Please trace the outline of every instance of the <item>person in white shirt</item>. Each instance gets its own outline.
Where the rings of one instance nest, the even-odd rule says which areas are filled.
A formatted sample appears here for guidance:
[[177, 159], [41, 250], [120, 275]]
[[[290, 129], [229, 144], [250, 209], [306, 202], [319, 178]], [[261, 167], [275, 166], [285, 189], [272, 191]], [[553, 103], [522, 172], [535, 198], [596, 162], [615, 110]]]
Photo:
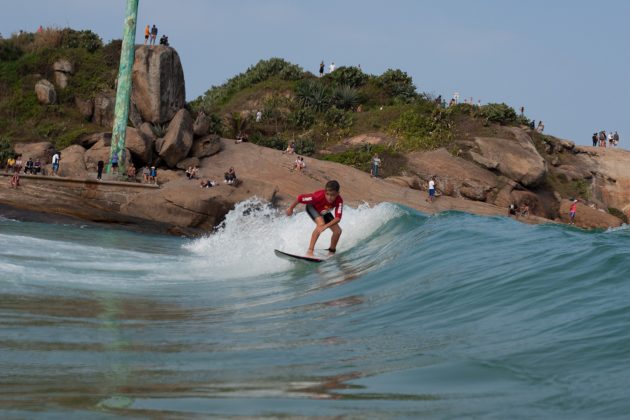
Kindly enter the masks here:
[[334, 62], [332, 62], [329, 67], [329, 72], [332, 73], [335, 69], [336, 67]]
[[431, 177], [428, 183], [428, 192], [429, 196], [427, 201], [431, 202], [431, 204], [434, 200], [435, 196], [435, 177]]
[[52, 160], [52, 164], [53, 174], [56, 175], [58, 174], [59, 164], [60, 156], [59, 152], [57, 152], [53, 155]]

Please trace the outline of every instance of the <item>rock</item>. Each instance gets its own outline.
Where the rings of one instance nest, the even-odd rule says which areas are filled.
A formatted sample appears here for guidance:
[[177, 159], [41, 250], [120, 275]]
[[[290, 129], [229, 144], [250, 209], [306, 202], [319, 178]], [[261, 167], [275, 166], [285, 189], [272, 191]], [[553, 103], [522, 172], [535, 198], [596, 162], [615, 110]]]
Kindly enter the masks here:
[[56, 103], [57, 99], [57, 95], [55, 90], [54, 85], [45, 79], [41, 79], [36, 83], [35, 87], [35, 91], [38, 100], [41, 104], [48, 105]]
[[150, 47], [140, 45], [136, 47], [133, 69], [133, 84], [132, 99], [144, 121], [155, 123], [163, 123], [171, 120], [174, 116], [185, 105], [185, 92], [184, 75], [179, 56], [173, 48], [161, 45]]
[[497, 188], [497, 177], [491, 172], [463, 159], [451, 156], [445, 148], [428, 152], [411, 152], [406, 156], [408, 169], [417, 175], [423, 182], [422, 190], [426, 189], [426, 183], [431, 176], [437, 176], [436, 188], [444, 194], [455, 196], [462, 195], [477, 200], [484, 201], [489, 197], [489, 193]]
[[115, 97], [112, 93], [104, 92], [99, 92], [94, 99], [94, 107], [93, 122], [104, 127], [113, 128], [115, 105]]
[[488, 159], [476, 153], [471, 151], [470, 153], [469, 151], [470, 156], [473, 161], [490, 170], [495, 170], [499, 167], [499, 162]]
[[545, 216], [544, 207], [540, 199], [536, 194], [529, 191], [517, 190], [513, 190], [511, 194], [511, 198], [510, 203], [514, 203], [519, 207], [527, 203], [531, 215]]
[[26, 162], [31, 157], [34, 161], [40, 159], [41, 163], [44, 164], [50, 162], [54, 153], [55, 149], [53, 145], [49, 142], [40, 142], [36, 143], [18, 143], [14, 144], [13, 148], [16, 153], [22, 155], [23, 162]]
[[157, 141], [156, 146], [158, 154], [166, 163], [170, 168], [174, 167], [177, 163], [188, 155], [193, 143], [192, 120], [187, 110], [181, 109], [175, 116], [169, 125], [167, 132], [164, 138]]
[[[594, 208], [589, 207], [581, 202], [578, 202], [575, 220], [576, 225], [583, 228], [599, 228], [604, 229], [610, 227], [615, 227], [620, 226], [624, 223], [620, 219], [612, 215]], [[562, 200], [560, 207], [560, 217], [563, 222], [568, 223], [569, 221], [569, 210], [572, 203], [570, 200]]]
[[528, 134], [516, 127], [511, 127], [510, 130], [514, 135], [515, 139], [499, 138], [476, 137], [475, 141], [482, 156], [487, 159], [499, 162], [498, 171], [507, 177], [516, 181], [527, 187], [532, 186], [536, 186], [544, 180], [547, 171], [545, 162], [536, 149], [531, 139]]
[[389, 182], [391, 182], [400, 186], [401, 186], [417, 190], [422, 190], [421, 185], [421, 181], [418, 177], [404, 176], [392, 176], [384, 179]]
[[193, 132], [195, 137], [201, 137], [205, 136], [209, 134], [210, 126], [211, 121], [209, 117], [202, 112], [200, 112], [194, 122], [193, 127]]
[[195, 166], [199, 167], [200, 163], [200, 162], [198, 158], [194, 157], [190, 157], [188, 158], [181, 160], [183, 161], [178, 162], [176, 166], [177, 168], [185, 171], [188, 167]]
[[157, 169], [157, 176], [158, 184], [162, 185], [174, 181], [179, 180], [186, 179], [185, 175], [182, 171], [162, 169]]
[[222, 145], [221, 138], [217, 135], [213, 134], [202, 138], [194, 140], [192, 148], [190, 155], [200, 159], [206, 157], [211, 156], [221, 151]]
[[[99, 160], [103, 160], [106, 165], [108, 164], [110, 158], [111, 142], [111, 137], [109, 142], [103, 139], [99, 140], [95, 145], [85, 152], [84, 156], [84, 160], [85, 166], [88, 171], [97, 171], [97, 164]], [[127, 148], [125, 155], [125, 165], [129, 165], [131, 161], [130, 157], [131, 155], [130, 151]]]
[[94, 100], [90, 99], [85, 100], [78, 97], [78, 95], [75, 99], [75, 104], [79, 110], [82, 116], [87, 120], [91, 120], [94, 112]]
[[559, 166], [560, 164], [559, 158], [556, 156], [554, 156], [551, 161], [551, 164], [555, 167]]
[[79, 145], [71, 145], [61, 151], [61, 156], [58, 175], [66, 177], [83, 178], [87, 176], [87, 170], [84, 159], [85, 149]]
[[552, 171], [555, 173], [564, 175], [568, 179], [566, 180], [572, 181], [586, 179], [591, 179], [593, 176], [590, 171], [585, 168], [581, 167], [577, 167], [572, 165], [560, 165]]
[[74, 74], [74, 65], [68, 60], [63, 58], [58, 60], [53, 64], [53, 70], [56, 72], [60, 72], [70, 74]]
[[89, 149], [101, 140], [105, 146], [109, 147], [111, 143], [112, 133], [108, 132], [103, 132], [99, 133], [95, 133], [82, 136], [77, 143], [86, 149]]
[[361, 146], [368, 145], [379, 145], [390, 146], [396, 143], [396, 139], [385, 134], [379, 133], [371, 133], [367, 134], [362, 134], [343, 140], [340, 144], [336, 145], [331, 148], [331, 153], [338, 153]]
[[142, 117], [141, 116], [137, 108], [137, 107], [133, 101], [130, 101], [129, 115], [129, 119], [132, 124], [134, 128], [139, 128], [143, 123]]
[[153, 143], [156, 141], [156, 137], [151, 127], [151, 124], [144, 122], [139, 128], [140, 132]]
[[143, 164], [149, 163], [152, 157], [153, 147], [153, 143], [150, 138], [146, 138], [142, 132], [132, 127], [126, 127], [125, 143], [126, 147], [131, 153], [135, 157]]

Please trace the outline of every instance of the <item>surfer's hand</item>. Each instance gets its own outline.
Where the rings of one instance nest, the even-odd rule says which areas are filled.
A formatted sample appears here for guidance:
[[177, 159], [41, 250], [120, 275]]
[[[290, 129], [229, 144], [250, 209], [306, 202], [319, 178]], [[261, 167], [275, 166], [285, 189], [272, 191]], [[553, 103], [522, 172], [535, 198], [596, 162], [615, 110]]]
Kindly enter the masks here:
[[288, 208], [286, 211], [286, 215], [288, 216], [292, 216], [293, 212], [293, 209], [292, 208]]

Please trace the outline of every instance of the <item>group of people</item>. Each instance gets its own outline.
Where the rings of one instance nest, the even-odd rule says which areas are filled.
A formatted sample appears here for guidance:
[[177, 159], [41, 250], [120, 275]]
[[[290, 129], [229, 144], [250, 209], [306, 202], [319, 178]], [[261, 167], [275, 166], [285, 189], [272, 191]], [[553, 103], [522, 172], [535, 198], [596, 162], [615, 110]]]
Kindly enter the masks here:
[[592, 143], [593, 147], [607, 147], [607, 140], [608, 142], [608, 147], [617, 147], [619, 143], [619, 135], [616, 131], [612, 132], [612, 131], [607, 134], [605, 130], [598, 132], [594, 132], [592, 138]]
[[191, 165], [193, 166], [188, 166], [185, 173], [187, 178], [190, 180], [195, 179], [198, 177], [199, 169], [197, 165]]
[[[323, 60], [322, 60], [319, 67], [319, 77], [323, 77], [325, 73], [325, 64]], [[329, 66], [329, 73], [331, 73], [335, 71], [336, 67], [335, 63], [333, 61]]]
[[517, 217], [522, 216], [520, 217], [525, 217], [529, 216], [530, 211], [529, 206], [527, 202], [523, 202], [519, 207], [516, 203], [511, 203], [508, 207], [508, 215]]
[[30, 156], [25, 163], [22, 160], [21, 154], [17, 156], [8, 158], [6, 164], [6, 171], [9, 172], [18, 174], [23, 171], [24, 174], [31, 174], [36, 175], [42, 173], [42, 164], [40, 159], [33, 160]]
[[[157, 38], [158, 32], [158, 28], [154, 23], [151, 28], [147, 23], [144, 33], [145, 37], [144, 45], [147, 45], [148, 42], [150, 46], [151, 45], [155, 45]], [[169, 46], [168, 36], [163, 35], [160, 39], [159, 44]]]

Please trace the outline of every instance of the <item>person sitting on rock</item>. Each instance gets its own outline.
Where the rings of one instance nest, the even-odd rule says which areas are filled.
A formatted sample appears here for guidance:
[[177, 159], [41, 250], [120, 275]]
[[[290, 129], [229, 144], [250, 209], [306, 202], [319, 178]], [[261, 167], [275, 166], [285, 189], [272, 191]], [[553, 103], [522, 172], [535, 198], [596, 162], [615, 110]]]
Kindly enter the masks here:
[[524, 203], [523, 203], [520, 209], [520, 215], [524, 217], [528, 217], [530, 212], [529, 207], [527, 202], [526, 202]]
[[204, 182], [203, 178], [200, 182], [201, 189], [202, 188], [210, 188], [216, 185], [217, 184], [213, 181], [209, 179], [205, 180]]
[[294, 154], [295, 152], [296, 147], [295, 142], [291, 142], [288, 146], [286, 150], [282, 153], [285, 154]]
[[294, 163], [292, 170], [296, 170], [300, 173], [302, 172], [306, 165], [303, 157], [299, 156], [298, 157]]
[[508, 215], [511, 216], [517, 216], [517, 206], [513, 203], [509, 205], [508, 211]]
[[155, 166], [151, 166], [149, 174], [149, 181], [153, 183], [153, 184], [157, 184], [157, 170]]
[[34, 174], [40, 174], [41, 172], [41, 162], [39, 158], [34, 162], [33, 171], [34, 169]]
[[229, 172], [225, 172], [224, 177], [225, 177], [224, 182], [232, 185], [237, 183], [237, 179], [235, 171], [233, 167], [230, 167], [228, 171]]
[[26, 161], [24, 173], [26, 174], [28, 173], [33, 174], [34, 168], [34, 163], [31, 157], [30, 156], [27, 162]]
[[150, 174], [150, 170], [148, 164], [143, 168], [142, 172], [143, 178], [143, 183], [147, 183], [149, 182]]
[[185, 172], [186, 176], [188, 179], [192, 179], [192, 173], [193, 169], [192, 166], [189, 166], [186, 170]]
[[136, 169], [132, 162], [127, 169], [127, 179], [130, 181], [134, 180], [135, 182], [136, 174]]

